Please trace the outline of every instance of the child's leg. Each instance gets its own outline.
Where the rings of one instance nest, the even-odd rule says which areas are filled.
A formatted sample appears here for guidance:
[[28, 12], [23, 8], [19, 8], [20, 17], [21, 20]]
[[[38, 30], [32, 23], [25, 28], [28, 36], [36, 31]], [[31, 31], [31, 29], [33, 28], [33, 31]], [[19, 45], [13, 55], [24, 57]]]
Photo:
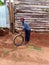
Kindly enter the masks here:
[[25, 41], [28, 42], [29, 42], [30, 38], [30, 31], [26, 30], [25, 33]]

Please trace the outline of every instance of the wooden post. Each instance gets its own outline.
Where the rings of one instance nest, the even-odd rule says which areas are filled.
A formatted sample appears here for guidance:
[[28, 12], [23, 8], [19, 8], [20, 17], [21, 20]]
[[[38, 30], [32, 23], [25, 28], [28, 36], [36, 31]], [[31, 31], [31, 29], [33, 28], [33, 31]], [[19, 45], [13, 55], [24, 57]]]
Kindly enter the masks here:
[[6, 0], [4, 0], [4, 4], [6, 4]]
[[13, 34], [14, 32], [14, 10], [12, 5], [11, 0], [9, 0], [9, 7], [10, 19], [10, 29]]

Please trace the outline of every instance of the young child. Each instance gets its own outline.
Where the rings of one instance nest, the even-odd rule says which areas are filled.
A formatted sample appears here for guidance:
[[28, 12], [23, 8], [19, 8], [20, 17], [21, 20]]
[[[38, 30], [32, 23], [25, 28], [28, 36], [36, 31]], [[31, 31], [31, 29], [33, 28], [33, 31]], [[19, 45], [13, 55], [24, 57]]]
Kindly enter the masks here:
[[23, 29], [24, 31], [25, 29], [25, 44], [27, 44], [30, 40], [30, 28], [28, 24], [22, 16], [21, 19], [20, 19], [22, 23]]

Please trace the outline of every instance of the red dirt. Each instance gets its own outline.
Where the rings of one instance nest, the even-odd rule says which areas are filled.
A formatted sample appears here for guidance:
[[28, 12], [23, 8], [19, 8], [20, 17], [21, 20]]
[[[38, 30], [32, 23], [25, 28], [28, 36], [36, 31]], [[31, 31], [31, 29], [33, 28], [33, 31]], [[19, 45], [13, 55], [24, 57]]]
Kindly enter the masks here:
[[37, 33], [33, 32], [35, 33], [31, 33], [31, 43], [29, 44], [34, 44], [38, 46], [45, 47], [49, 47], [49, 33]]
[[29, 44], [26, 46], [27, 45], [16, 47], [13, 43], [13, 39], [14, 35], [12, 34], [11, 33], [3, 37], [0, 37], [0, 58], [1, 62], [0, 60], [0, 65], [49, 65], [49, 33], [45, 33], [39, 34], [40, 33], [31, 32], [31, 36]]

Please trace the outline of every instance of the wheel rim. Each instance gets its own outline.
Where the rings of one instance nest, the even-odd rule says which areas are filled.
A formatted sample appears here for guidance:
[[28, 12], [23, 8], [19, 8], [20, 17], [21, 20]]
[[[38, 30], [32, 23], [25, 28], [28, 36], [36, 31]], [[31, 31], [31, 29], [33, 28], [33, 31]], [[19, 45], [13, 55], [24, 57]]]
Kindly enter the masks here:
[[16, 38], [15, 36], [14, 43], [17, 47], [18, 46], [22, 45], [24, 40], [23, 36], [17, 36]]

